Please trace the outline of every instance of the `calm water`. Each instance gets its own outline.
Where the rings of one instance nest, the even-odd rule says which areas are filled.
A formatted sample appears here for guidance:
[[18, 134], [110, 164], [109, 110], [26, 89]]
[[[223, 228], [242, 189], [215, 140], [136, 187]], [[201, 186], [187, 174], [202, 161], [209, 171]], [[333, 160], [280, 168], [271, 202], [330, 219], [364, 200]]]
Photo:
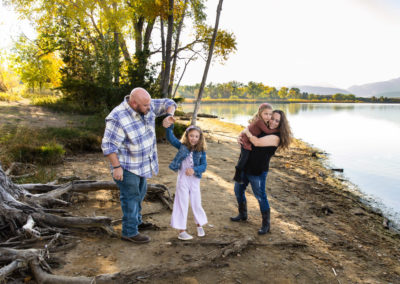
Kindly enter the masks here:
[[[400, 228], [400, 104], [274, 104], [274, 108], [283, 110], [287, 115], [295, 137], [323, 150], [329, 154], [330, 164], [334, 167], [344, 169], [344, 174], [365, 196], [372, 205], [381, 209], [386, 216], [393, 220], [397, 228]], [[199, 112], [217, 115], [227, 121], [247, 126], [247, 121], [257, 110], [258, 104], [203, 104]], [[184, 105], [183, 111], [193, 111], [193, 105]]]

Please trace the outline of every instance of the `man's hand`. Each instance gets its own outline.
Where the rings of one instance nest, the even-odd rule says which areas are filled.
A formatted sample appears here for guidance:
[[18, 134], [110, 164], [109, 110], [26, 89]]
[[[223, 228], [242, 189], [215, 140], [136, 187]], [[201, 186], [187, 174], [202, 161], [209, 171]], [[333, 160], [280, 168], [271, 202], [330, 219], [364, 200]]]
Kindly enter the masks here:
[[166, 117], [165, 117], [162, 123], [164, 128], [168, 128], [169, 127], [175, 122], [175, 118], [172, 116], [168, 116]]
[[186, 169], [185, 173], [187, 176], [191, 176], [195, 173], [194, 172], [193, 168], [189, 168], [187, 169]]
[[120, 168], [113, 169], [113, 177], [115, 180], [119, 180], [122, 181], [123, 179], [123, 171], [122, 167], [118, 167]]

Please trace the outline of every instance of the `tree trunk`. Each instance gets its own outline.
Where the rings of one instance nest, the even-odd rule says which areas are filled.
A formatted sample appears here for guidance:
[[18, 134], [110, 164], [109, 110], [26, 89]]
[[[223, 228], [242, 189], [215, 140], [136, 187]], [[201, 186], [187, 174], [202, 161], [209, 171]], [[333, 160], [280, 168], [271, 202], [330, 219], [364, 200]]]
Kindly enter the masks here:
[[171, 98], [175, 75], [177, 58], [178, 54], [178, 50], [180, 41], [180, 36], [182, 29], [186, 11], [188, 0], [185, 0], [183, 9], [181, 19], [179, 23], [176, 36], [175, 45], [174, 51], [173, 60], [170, 77], [168, 89], [168, 97]]
[[7, 92], [8, 90], [8, 89], [5, 83], [4, 84], [4, 79], [1, 73], [0, 74], [0, 92]]
[[211, 61], [214, 47], [216, 39], [219, 23], [220, 13], [221, 13], [223, 0], [219, 0], [219, 3], [217, 9], [217, 13], [215, 25], [212, 38], [210, 45], [208, 56], [200, 87], [194, 110], [193, 113], [191, 125], [196, 125], [197, 116], [198, 110], [200, 106], [201, 100], [207, 77], [209, 68]]
[[123, 36], [121, 34], [119, 37], [119, 42], [122, 53], [124, 57], [124, 59], [128, 64], [129, 67], [132, 67], [133, 65], [132, 60], [130, 56], [129, 52], [127, 48], [126, 42]]
[[[120, 54], [119, 43], [119, 32], [116, 27], [116, 26], [113, 27], [114, 31], [114, 53], [113, 60], [114, 80], [114, 84], [118, 86], [119, 86], [120, 76], [120, 69], [119, 58]], [[114, 1], [112, 4], [114, 11], [114, 13], [117, 13], [117, 5]]]
[[164, 67], [164, 71], [162, 77], [162, 87], [161, 91], [164, 98], [168, 97], [168, 92], [169, 78], [171, 70], [171, 61], [172, 39], [173, 32], [174, 16], [174, 0], [169, 0], [168, 17], [168, 21], [167, 34], [165, 52], [165, 62], [163, 62]]
[[160, 82], [160, 90], [164, 89], [163, 88], [164, 79], [165, 67], [166, 50], [165, 46], [165, 42], [164, 25], [164, 21], [161, 16], [160, 19], [160, 27], [161, 45], [161, 49], [162, 59], [161, 63]]

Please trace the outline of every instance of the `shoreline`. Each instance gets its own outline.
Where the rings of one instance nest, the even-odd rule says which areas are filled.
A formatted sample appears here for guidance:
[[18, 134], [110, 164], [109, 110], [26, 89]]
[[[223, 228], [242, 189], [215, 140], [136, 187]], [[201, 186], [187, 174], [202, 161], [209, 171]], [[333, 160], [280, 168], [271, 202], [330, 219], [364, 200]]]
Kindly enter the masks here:
[[377, 197], [368, 195], [369, 194], [364, 193], [361, 187], [351, 181], [350, 178], [344, 175], [343, 172], [333, 170], [333, 166], [328, 154], [325, 150], [318, 147], [315, 147], [311, 144], [303, 140], [298, 138], [293, 138], [303, 143], [312, 151], [320, 151], [323, 155], [320, 160], [321, 163], [327, 170], [331, 170], [333, 175], [343, 186], [342, 190], [348, 192], [356, 198], [357, 198], [374, 213], [384, 218], [383, 223], [386, 228], [399, 235], [400, 235], [400, 220], [397, 220], [390, 215], [396, 215], [396, 213], [389, 208], [382, 202], [377, 199]]
[[[334, 171], [328, 153], [323, 149], [316, 147], [301, 139], [293, 137], [296, 144], [300, 143], [304, 145], [304, 146], [311, 155], [317, 157], [322, 167], [329, 171], [335, 181], [341, 184], [340, 190], [351, 195], [351, 198], [357, 199], [368, 208], [369, 211], [384, 218], [383, 222], [385, 228], [400, 236], [400, 224], [395, 220], [386, 214], [385, 211], [389, 211], [384, 204], [362, 192], [361, 188], [355, 184], [347, 177], [339, 172]], [[223, 120], [219, 117], [210, 117], [206, 114], [199, 114], [198, 119], [214, 119], [218, 120], [220, 124], [225, 124], [227, 128], [231, 128], [235, 131], [245, 128], [241, 125]], [[186, 123], [188, 122], [182, 121], [180, 123]]]

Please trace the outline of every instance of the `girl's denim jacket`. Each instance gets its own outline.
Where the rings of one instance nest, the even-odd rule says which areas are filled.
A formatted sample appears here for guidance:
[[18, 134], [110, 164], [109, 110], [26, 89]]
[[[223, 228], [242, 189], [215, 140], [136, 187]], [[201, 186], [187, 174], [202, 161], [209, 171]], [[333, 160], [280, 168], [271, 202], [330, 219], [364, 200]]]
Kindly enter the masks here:
[[[173, 125], [166, 129], [166, 136], [167, 140], [171, 143], [171, 145], [178, 149], [178, 151], [175, 157], [171, 163], [170, 162], [169, 168], [175, 171], [179, 170], [184, 159], [190, 154], [190, 150], [177, 139], [173, 133]], [[207, 166], [206, 155], [205, 151], [198, 152], [200, 151], [193, 151], [193, 160], [194, 166], [193, 168], [194, 172], [194, 176], [201, 178], [203, 172], [205, 172]]]

